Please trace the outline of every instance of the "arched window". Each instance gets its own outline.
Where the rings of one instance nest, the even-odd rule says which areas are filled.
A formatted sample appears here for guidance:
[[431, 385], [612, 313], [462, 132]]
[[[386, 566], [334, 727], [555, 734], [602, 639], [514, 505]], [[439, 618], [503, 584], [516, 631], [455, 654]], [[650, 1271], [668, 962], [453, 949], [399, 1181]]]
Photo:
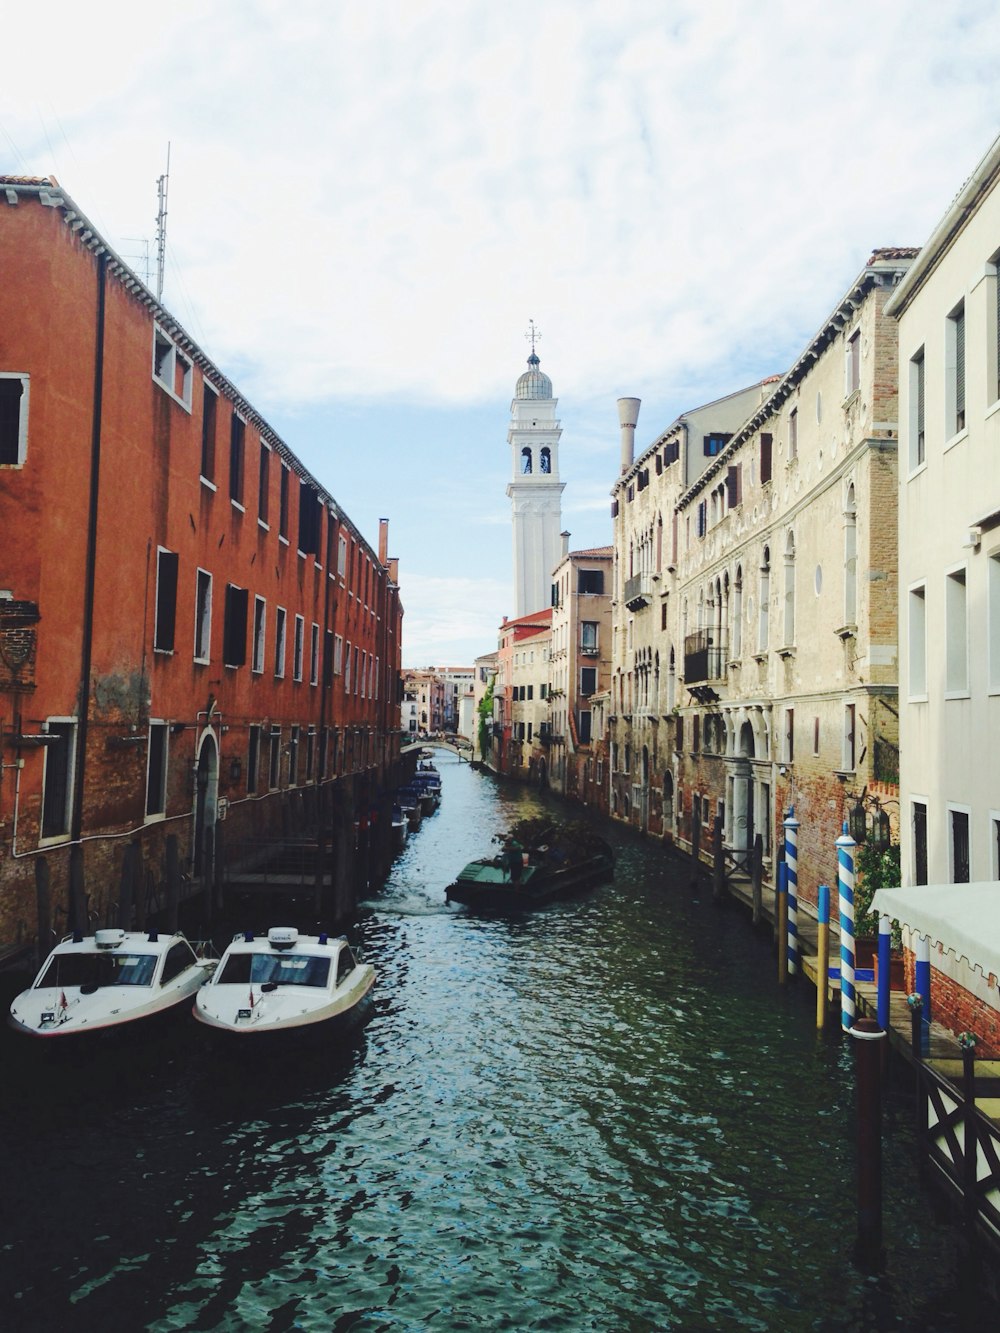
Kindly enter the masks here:
[[675, 651], [673, 646], [671, 646], [669, 656], [668, 678], [667, 685], [667, 709], [668, 713], [672, 713], [674, 709], [676, 701], [676, 674]]
[[762, 653], [767, 651], [769, 644], [769, 610], [770, 588], [770, 556], [769, 547], [765, 546], [760, 571], [759, 595], [758, 652]]
[[730, 637], [731, 641], [731, 655], [734, 660], [738, 660], [742, 652], [743, 585], [742, 576], [742, 568], [739, 564], [736, 569], [733, 590], [733, 610]]
[[531, 474], [532, 470], [532, 462], [531, 449], [525, 445], [521, 452], [521, 470], [522, 474]]
[[795, 639], [795, 541], [793, 532], [789, 530], [786, 539], [784, 562], [784, 645], [789, 646], [793, 644]]
[[850, 483], [847, 492], [844, 515], [844, 625], [852, 625], [856, 623], [857, 613], [857, 515], [854, 483]]
[[549, 447], [543, 447], [540, 452], [540, 472], [544, 474], [551, 474], [551, 455]]

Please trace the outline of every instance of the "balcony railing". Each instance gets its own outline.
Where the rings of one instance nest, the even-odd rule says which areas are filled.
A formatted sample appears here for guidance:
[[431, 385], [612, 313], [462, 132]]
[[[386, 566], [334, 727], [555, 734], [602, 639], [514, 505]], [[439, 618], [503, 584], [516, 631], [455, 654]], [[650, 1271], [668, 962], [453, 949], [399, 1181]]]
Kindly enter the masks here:
[[648, 605], [653, 598], [653, 583], [652, 574], [647, 571], [636, 575], [626, 580], [624, 587], [624, 599], [628, 609], [635, 611]]
[[726, 676], [727, 646], [725, 642], [715, 643], [713, 631], [704, 630], [685, 637], [684, 674], [685, 684], [689, 686], [702, 682], [723, 680]]

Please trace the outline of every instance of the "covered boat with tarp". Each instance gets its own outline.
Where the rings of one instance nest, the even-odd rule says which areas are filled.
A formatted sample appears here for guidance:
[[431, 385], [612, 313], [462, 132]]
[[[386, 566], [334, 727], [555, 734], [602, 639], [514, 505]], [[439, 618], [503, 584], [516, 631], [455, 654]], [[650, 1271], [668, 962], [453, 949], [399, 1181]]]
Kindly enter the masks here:
[[497, 836], [502, 848], [496, 855], [468, 863], [445, 892], [448, 901], [488, 911], [517, 911], [528, 910], [614, 877], [614, 857], [611, 846], [583, 821], [554, 821], [545, 817], [520, 820], [508, 833]]

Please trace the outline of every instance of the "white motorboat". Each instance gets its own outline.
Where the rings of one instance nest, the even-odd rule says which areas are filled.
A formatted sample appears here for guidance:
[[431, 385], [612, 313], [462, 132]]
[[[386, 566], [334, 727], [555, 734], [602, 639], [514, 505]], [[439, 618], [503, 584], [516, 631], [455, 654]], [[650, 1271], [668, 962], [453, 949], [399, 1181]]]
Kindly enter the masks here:
[[101, 929], [92, 936], [69, 935], [52, 950], [30, 988], [17, 996], [11, 1005], [9, 1021], [13, 1028], [34, 1038], [67, 1038], [122, 1028], [183, 1010], [214, 969], [218, 959], [199, 957], [183, 933], [127, 932], [122, 929]]
[[239, 1037], [264, 1037], [267, 1033], [284, 1042], [294, 1035], [319, 1035], [359, 1020], [363, 1016], [365, 1000], [375, 981], [374, 967], [358, 962], [345, 937], [300, 935], [293, 927], [274, 927], [261, 939], [248, 932], [237, 935], [227, 948], [212, 981], [197, 994], [194, 1017], [216, 1032]]
[[408, 835], [408, 819], [399, 803], [393, 805], [391, 820], [393, 850], [398, 853], [404, 850]]

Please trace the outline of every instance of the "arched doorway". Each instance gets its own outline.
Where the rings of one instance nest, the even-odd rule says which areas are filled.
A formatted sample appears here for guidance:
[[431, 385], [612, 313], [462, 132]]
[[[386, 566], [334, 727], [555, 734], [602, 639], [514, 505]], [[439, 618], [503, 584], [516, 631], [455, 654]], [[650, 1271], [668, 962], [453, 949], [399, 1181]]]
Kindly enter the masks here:
[[755, 754], [755, 743], [752, 723], [745, 719], [739, 729], [735, 757], [730, 763], [729, 781], [731, 796], [731, 826], [729, 832], [729, 844], [736, 852], [746, 852], [753, 846], [754, 834], [754, 785], [751, 761]]
[[214, 873], [215, 833], [218, 808], [218, 745], [213, 730], [206, 729], [200, 741], [196, 769], [195, 815], [194, 836], [192, 852], [194, 876], [209, 881]]

